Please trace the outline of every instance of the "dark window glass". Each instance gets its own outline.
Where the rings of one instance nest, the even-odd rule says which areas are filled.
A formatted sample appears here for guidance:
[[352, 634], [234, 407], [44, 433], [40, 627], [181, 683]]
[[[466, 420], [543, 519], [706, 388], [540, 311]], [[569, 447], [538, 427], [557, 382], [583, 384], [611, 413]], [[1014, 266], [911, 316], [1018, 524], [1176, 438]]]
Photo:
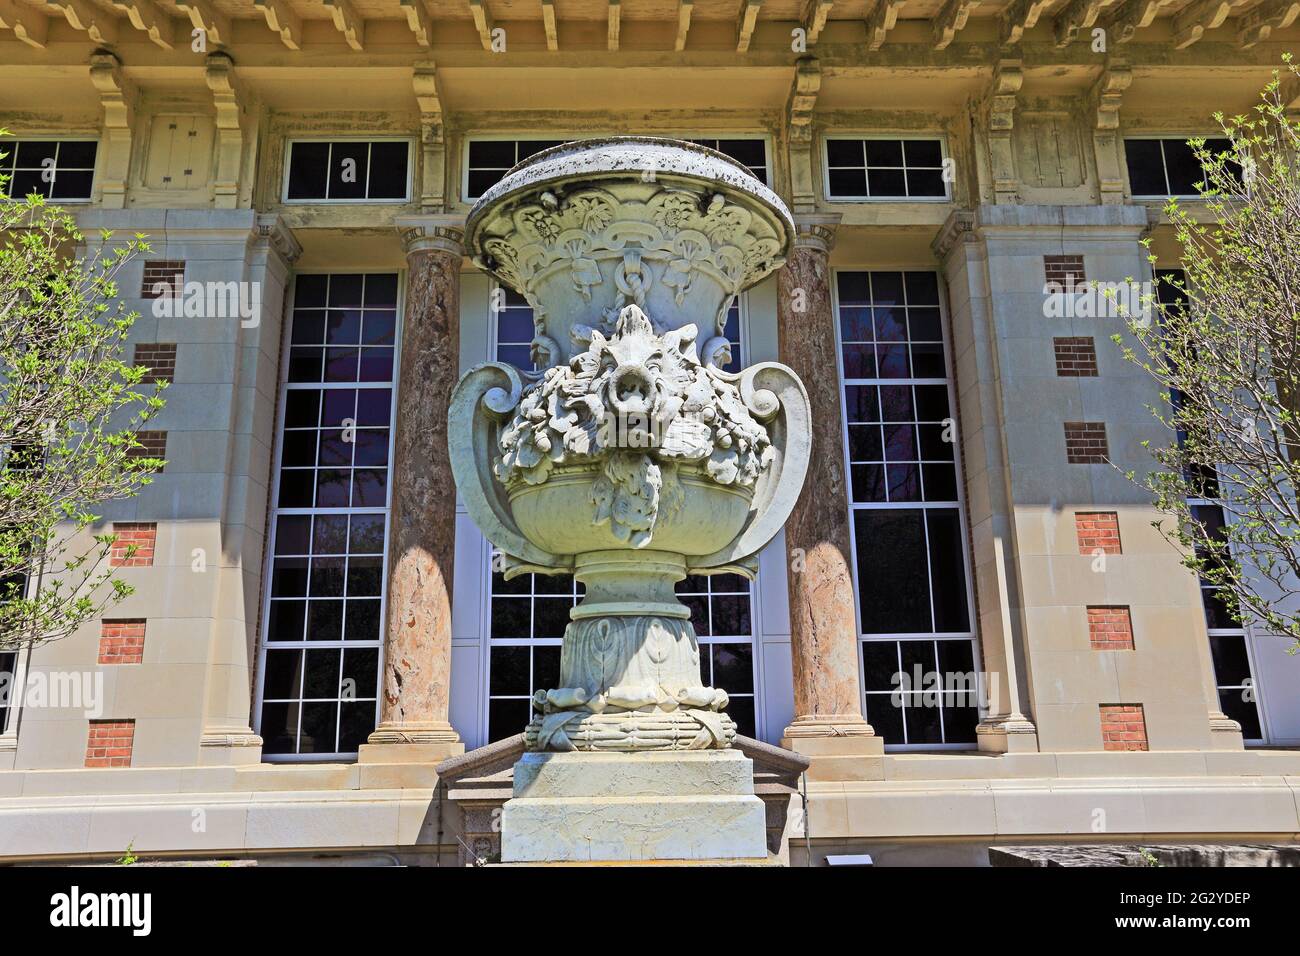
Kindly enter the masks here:
[[511, 167], [537, 153], [561, 144], [560, 140], [471, 140], [468, 149], [467, 178], [468, 193], [466, 199], [476, 199], [501, 180]]
[[290, 154], [286, 198], [290, 200], [341, 201], [389, 201], [406, 199], [408, 190], [409, 146], [406, 142], [344, 140], [332, 142], [292, 142], [289, 146]]
[[35, 193], [49, 198], [67, 201], [90, 200], [97, 149], [97, 141], [33, 140], [6, 140], [0, 141], [0, 171], [9, 177], [3, 194], [17, 199]]
[[369, 166], [369, 184], [368, 197], [374, 199], [403, 199], [407, 196], [408, 144], [404, 142], [375, 142], [371, 147]]
[[[972, 743], [979, 716], [971, 615], [966, 576], [964, 531], [958, 501], [958, 474], [937, 278], [933, 272], [837, 272], [837, 291], [845, 377], [844, 394], [867, 718], [890, 746], [954, 745]], [[900, 634], [961, 636], [939, 639], [886, 639]], [[907, 142], [898, 154], [878, 149], [877, 157], [909, 156]]]
[[928, 578], [923, 516], [919, 510], [863, 510], [856, 513], [854, 522], [858, 562], [859, 596], [863, 633], [892, 633], [927, 632], [931, 630], [930, 604], [927, 583]]
[[767, 183], [768, 177], [765, 142], [761, 139], [734, 139], [695, 139], [690, 141], [714, 149], [744, 165], [760, 182]]
[[941, 142], [933, 139], [866, 139], [831, 139], [826, 142], [827, 176], [828, 191], [831, 198], [855, 199], [878, 198], [945, 198], [948, 192], [944, 177], [944, 167]]
[[325, 199], [329, 168], [329, 143], [292, 143], [290, 150], [289, 179], [287, 194], [288, 199]]
[[[356, 386], [358, 355], [381, 354], [383, 363], [392, 363], [397, 285], [395, 274], [298, 275], [288, 336], [293, 343], [332, 343], [294, 345], [290, 350], [283, 429], [279, 437], [279, 492], [273, 524], [273, 551], [260, 724], [271, 754], [311, 754], [329, 758], [351, 755], [374, 728], [377, 716], [388, 476], [387, 472], [392, 400], [391, 367], [376, 386]], [[354, 346], [375, 318], [385, 331], [362, 350]], [[294, 660], [303, 660], [301, 678], [290, 685], [285, 678]], [[320, 380], [323, 362], [327, 381], [353, 383], [348, 387], [309, 387]], [[323, 508], [346, 509], [341, 513], [318, 513]], [[314, 377], [304, 372], [315, 361]]]
[[[1199, 196], [1197, 184], [1204, 181], [1204, 171], [1187, 141], [1179, 138], [1133, 138], [1125, 140], [1125, 153], [1131, 192], [1135, 196]], [[1207, 150], [1214, 154], [1219, 154], [1229, 149], [1229, 142], [1222, 138], [1207, 138], [1205, 142]]]

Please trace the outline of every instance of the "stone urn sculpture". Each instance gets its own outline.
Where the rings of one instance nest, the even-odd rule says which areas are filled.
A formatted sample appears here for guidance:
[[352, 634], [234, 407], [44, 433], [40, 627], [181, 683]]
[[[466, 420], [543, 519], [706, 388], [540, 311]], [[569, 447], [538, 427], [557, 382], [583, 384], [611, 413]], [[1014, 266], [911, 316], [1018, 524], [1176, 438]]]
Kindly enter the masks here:
[[750, 762], [731, 747], [736, 727], [726, 712], [727, 691], [701, 683], [699, 642], [673, 587], [688, 574], [756, 573], [756, 554], [785, 522], [805, 479], [810, 437], [808, 400], [800, 382], [787, 367], [769, 362], [729, 374], [730, 346], [722, 328], [733, 297], [782, 266], [795, 230], [783, 202], [737, 163], [714, 150], [671, 140], [625, 137], [565, 144], [520, 163], [480, 199], [467, 218], [466, 241], [476, 264], [525, 297], [534, 310], [533, 373], [499, 363], [481, 364], [462, 377], [451, 402], [449, 437], [453, 471], [468, 512], [502, 555], [506, 578], [525, 573], [574, 574], [585, 589], [564, 636], [559, 687], [538, 690], [503, 824], [503, 858], [519, 860], [762, 856], [763, 806], [753, 795]]

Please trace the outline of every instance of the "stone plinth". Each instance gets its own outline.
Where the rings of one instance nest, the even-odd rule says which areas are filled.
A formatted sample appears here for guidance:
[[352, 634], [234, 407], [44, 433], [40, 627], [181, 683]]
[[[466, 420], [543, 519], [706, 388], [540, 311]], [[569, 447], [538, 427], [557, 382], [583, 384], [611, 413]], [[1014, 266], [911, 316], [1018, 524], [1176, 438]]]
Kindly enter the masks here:
[[594, 753], [526, 753], [514, 767], [514, 798], [505, 804], [502, 821], [502, 862], [701, 860], [750, 860], [766, 858], [765, 808], [754, 792], [752, 762], [737, 750], [613, 755]]

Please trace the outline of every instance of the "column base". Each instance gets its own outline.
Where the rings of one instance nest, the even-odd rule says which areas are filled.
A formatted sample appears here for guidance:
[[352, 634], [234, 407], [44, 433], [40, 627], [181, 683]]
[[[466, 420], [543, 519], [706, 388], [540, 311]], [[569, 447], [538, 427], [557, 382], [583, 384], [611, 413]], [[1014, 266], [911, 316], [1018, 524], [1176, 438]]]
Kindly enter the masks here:
[[1035, 724], [1023, 717], [1003, 717], [986, 718], [978, 724], [976, 730], [978, 751], [1007, 754], [1036, 753], [1040, 750]]
[[780, 746], [813, 759], [806, 776], [810, 779], [831, 781], [879, 780], [884, 778], [883, 740], [860, 714], [818, 715], [798, 717], [784, 732]]
[[247, 728], [212, 728], [204, 731], [201, 736], [199, 762], [201, 766], [246, 766], [260, 764], [264, 740]]
[[380, 724], [359, 749], [358, 763], [435, 763], [465, 753], [464, 744], [455, 730], [448, 722], [430, 723], [424, 724]]
[[1240, 723], [1221, 712], [1211, 712], [1209, 716], [1209, 722], [1211, 749], [1216, 750], [1244, 750], [1244, 737]]
[[527, 753], [514, 765], [514, 797], [503, 807], [501, 857], [504, 863], [665, 861], [680, 860], [766, 860], [766, 809], [753, 790], [753, 764], [737, 750], [727, 750], [674, 753]]

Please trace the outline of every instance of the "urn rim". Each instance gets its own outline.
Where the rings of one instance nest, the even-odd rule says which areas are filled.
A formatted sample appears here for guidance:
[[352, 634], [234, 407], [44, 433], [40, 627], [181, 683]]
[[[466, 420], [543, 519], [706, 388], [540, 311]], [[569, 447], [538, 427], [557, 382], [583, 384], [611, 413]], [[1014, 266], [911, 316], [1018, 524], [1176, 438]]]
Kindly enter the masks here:
[[[617, 178], [620, 174], [638, 176], [647, 171], [671, 181], [695, 183], [735, 194], [769, 214], [781, 238], [780, 258], [787, 258], [792, 250], [796, 232], [793, 216], [780, 196], [760, 181], [740, 162], [712, 148], [682, 140], [652, 136], [607, 136], [566, 142], [538, 152], [516, 164], [475, 202], [466, 219], [464, 236], [467, 252], [477, 261], [485, 254], [479, 243], [485, 238], [481, 228], [502, 204], [533, 191], [589, 178]], [[630, 153], [617, 151], [622, 146], [644, 146], [645, 163], [629, 162]], [[575, 162], [570, 158], [575, 154], [587, 154]], [[669, 158], [675, 153], [679, 154], [676, 164]]]

